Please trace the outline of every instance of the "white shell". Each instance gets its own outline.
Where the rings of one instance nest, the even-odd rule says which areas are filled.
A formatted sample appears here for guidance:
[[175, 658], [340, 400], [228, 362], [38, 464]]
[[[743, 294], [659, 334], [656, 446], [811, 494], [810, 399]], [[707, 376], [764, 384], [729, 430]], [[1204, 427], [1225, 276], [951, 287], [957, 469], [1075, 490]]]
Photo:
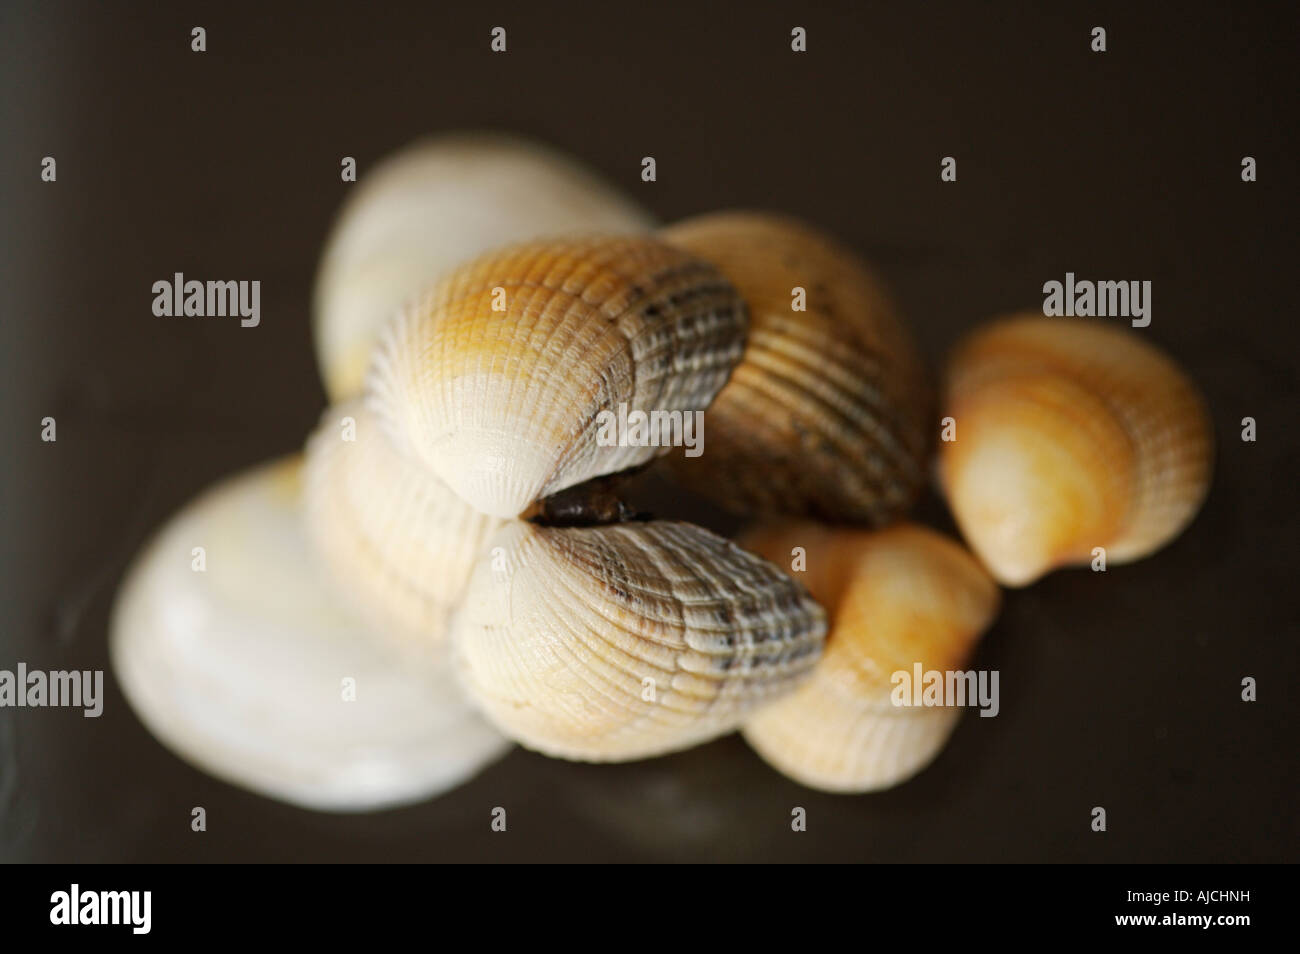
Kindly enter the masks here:
[[359, 399], [329, 408], [307, 444], [304, 484], [305, 517], [308, 536], [337, 588], [375, 631], [403, 649], [424, 656], [445, 653], [449, 617], [462, 598], [479, 551], [502, 522], [474, 510], [419, 461], [398, 453], [374, 414]]
[[669, 520], [582, 528], [550, 528], [517, 521], [502, 527], [475, 571], [453, 630], [453, 650], [464, 686], [490, 720], [518, 742], [550, 756], [589, 761], [627, 761], [683, 749], [731, 731], [757, 709], [794, 691], [811, 673], [820, 655], [826, 630], [826, 615], [797, 582], [768, 562], [699, 527]]
[[383, 324], [448, 269], [495, 247], [542, 237], [581, 233], [631, 233], [654, 227], [650, 216], [588, 169], [555, 150], [519, 138], [491, 133], [458, 133], [418, 140], [362, 175], [334, 226], [322, 259], [315, 287], [314, 330], [319, 366], [332, 402], [360, 394], [371, 348]]
[[[450, 668], [397, 663], [346, 610], [332, 588], [316, 575], [300, 521], [300, 458], [286, 458], [225, 480], [188, 505], [161, 530], [135, 560], [118, 595], [111, 622], [110, 651], [115, 673], [131, 706], [155, 736], [183, 759], [226, 781], [287, 802], [319, 810], [360, 811], [420, 801], [460, 784], [505, 752], [509, 744], [474, 712], [456, 687]], [[205, 571], [193, 570], [194, 547], [204, 547]], [[355, 679], [355, 701], [344, 701], [344, 679]]]

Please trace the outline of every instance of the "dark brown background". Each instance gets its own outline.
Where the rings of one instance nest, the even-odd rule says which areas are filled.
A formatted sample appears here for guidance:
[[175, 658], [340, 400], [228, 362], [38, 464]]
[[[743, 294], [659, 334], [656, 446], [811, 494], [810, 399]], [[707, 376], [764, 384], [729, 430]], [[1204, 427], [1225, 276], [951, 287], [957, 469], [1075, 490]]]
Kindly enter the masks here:
[[[1215, 485], [1194, 527], [1154, 559], [1105, 573], [1063, 572], [1008, 598], [976, 664], [1001, 671], [1002, 715], [966, 717], [937, 764], [913, 782], [881, 796], [835, 797], [804, 790], [769, 770], [735, 737], [659, 762], [604, 768], [555, 762], [518, 750], [460, 790], [418, 807], [360, 817], [314, 815], [231, 788], [188, 767], [148, 736], [111, 680], [101, 720], [68, 710], [0, 710], [0, 860], [443, 859], [1296, 860], [1296, 319], [1295, 7], [1094, 6], [1073, 13], [1045, 4], [889, 10], [880, 5], [601, 6], [383, 11], [361, 2], [294, 13], [223, 4], [192, 10], [113, 4], [4, 5], [0, 18], [0, 137], [3, 549], [0, 553], [0, 668], [106, 668], [106, 617], [127, 559], [172, 512], [213, 480], [299, 445], [324, 403], [309, 342], [309, 292], [319, 248], [347, 187], [339, 181], [339, 157], [355, 155], [363, 172], [385, 153], [430, 130], [493, 126], [549, 139], [608, 174], [666, 220], [728, 205], [772, 207], [811, 219], [871, 256], [893, 284], [932, 362], [964, 330], [996, 312], [1041, 304], [1041, 284], [1072, 270], [1081, 277], [1153, 280], [1154, 322], [1143, 334], [1175, 354], [1207, 391], [1221, 442]], [[153, 318], [150, 284], [175, 272], [262, 280], [262, 325]], [[789, 29], [808, 27], [809, 53], [789, 53]], [[959, 183], [939, 182], [939, 158], [958, 157]], [[489, 810], [508, 807], [510, 832], [490, 834]], [[489, 53], [489, 29], [508, 28], [509, 53]], [[1091, 26], [1108, 28], [1109, 53], [1089, 52]], [[657, 157], [659, 182], [639, 182], [641, 156]], [[1240, 182], [1241, 156], [1257, 157], [1260, 182]], [[58, 418], [58, 444], [38, 440], [42, 416]], [[1107, 807], [1110, 831], [1089, 831], [1091, 806]], [[207, 27], [208, 53], [190, 53], [191, 26]], [[209, 831], [190, 832], [190, 806], [207, 807]], [[1239, 701], [1244, 675], [1259, 679], [1259, 703]], [[1259, 420], [1259, 443], [1238, 440], [1244, 415]], [[38, 179], [43, 155], [58, 159], [57, 184]], [[793, 805], [808, 809], [808, 832], [789, 831]]]

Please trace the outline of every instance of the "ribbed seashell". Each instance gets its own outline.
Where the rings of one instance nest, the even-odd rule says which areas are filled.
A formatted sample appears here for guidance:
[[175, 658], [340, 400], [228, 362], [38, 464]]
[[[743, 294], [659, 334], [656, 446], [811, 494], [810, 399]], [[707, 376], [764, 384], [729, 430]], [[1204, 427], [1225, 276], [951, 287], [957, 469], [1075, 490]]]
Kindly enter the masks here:
[[397, 453], [374, 414], [359, 399], [328, 409], [307, 445], [304, 481], [305, 517], [309, 536], [336, 586], [376, 631], [418, 654], [444, 652], [450, 615], [462, 597], [481, 547], [502, 522], [477, 512], [418, 461]]
[[802, 523], [761, 530], [745, 537], [746, 545], [775, 561], [788, 561], [795, 546], [804, 548], [808, 570], [799, 577], [826, 608], [831, 623], [824, 654], [809, 680], [789, 696], [759, 711], [744, 725], [745, 738], [771, 766], [807, 786], [831, 792], [868, 792], [892, 787], [917, 774], [937, 756], [962, 715], [956, 706], [919, 707], [895, 705], [893, 674], [902, 671], [913, 677], [918, 662], [924, 671], [962, 671], [978, 639], [996, 617], [1000, 591], [976, 560], [957, 543], [922, 527], [903, 523], [875, 532]]
[[516, 517], [538, 499], [591, 478], [638, 466], [669, 449], [624, 439], [608, 424], [638, 413], [682, 416], [708, 407], [743, 351], [746, 312], [733, 287], [710, 265], [652, 238], [595, 237], [530, 243], [487, 255], [452, 272], [416, 306], [386, 329], [367, 383], [400, 451], [419, 458], [478, 511], [500, 517]]
[[505, 527], [489, 545], [490, 554], [476, 570], [454, 628], [453, 649], [468, 694], [500, 729], [526, 746], [552, 756], [591, 761], [618, 761], [648, 757], [685, 748], [733, 730], [749, 713], [795, 689], [819, 657], [825, 630], [825, 615], [798, 583], [764, 560], [697, 526], [674, 522], [629, 523], [587, 528], [554, 528], [517, 521]]
[[1028, 315], [1003, 319], [975, 332], [955, 351], [948, 370], [944, 414], [954, 419], [956, 440], [941, 443], [940, 480], [957, 523], [969, 544], [1001, 583], [1024, 586], [1056, 567], [1092, 562], [1094, 548], [1103, 547], [1108, 564], [1130, 562], [1150, 554], [1178, 535], [1196, 514], [1208, 490], [1212, 465], [1212, 425], [1199, 392], [1173, 361], [1132, 332], [1088, 321]]
[[[824, 234], [794, 220], [766, 214], [730, 212], [697, 217], [660, 231], [661, 238], [715, 264], [737, 288], [749, 309], [750, 327], [745, 356], [705, 415], [704, 453], [691, 458], [678, 451], [669, 458], [675, 474], [691, 487], [736, 511], [817, 516], [822, 519], [884, 525], [908, 509], [924, 482], [933, 426], [933, 393], [919, 355], [884, 288], [859, 257]], [[806, 310], [794, 311], [795, 288], [804, 289]]]
[[[420, 666], [391, 657], [337, 597], [336, 589], [316, 573], [301, 524], [300, 457], [258, 467], [217, 484], [177, 514], [136, 558], [124, 581], [112, 614], [110, 652], [116, 676], [131, 706], [154, 735], [178, 756], [223, 780], [283, 801], [321, 810], [348, 811], [370, 810], [425, 799], [460, 784], [505, 752], [509, 744], [474, 712], [457, 686], [450, 665]], [[195, 547], [204, 547], [205, 570], [195, 570]], [[345, 679], [354, 679], [355, 701], [345, 701]]]
[[592, 171], [555, 150], [521, 138], [496, 133], [453, 133], [420, 140], [388, 157], [360, 177], [334, 226], [319, 268], [314, 297], [315, 344], [327, 393], [335, 403], [359, 394], [373, 345], [384, 323], [445, 272], [471, 258], [499, 246], [554, 235], [586, 233], [633, 233], [653, 227], [651, 217]]

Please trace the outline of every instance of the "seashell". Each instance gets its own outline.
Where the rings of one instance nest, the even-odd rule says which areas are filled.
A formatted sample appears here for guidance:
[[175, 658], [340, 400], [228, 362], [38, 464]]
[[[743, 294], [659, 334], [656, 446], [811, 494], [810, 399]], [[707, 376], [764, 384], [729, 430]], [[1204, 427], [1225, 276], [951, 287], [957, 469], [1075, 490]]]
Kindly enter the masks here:
[[1142, 559], [1176, 537], [1196, 514], [1208, 490], [1212, 464], [1212, 426], [1198, 390], [1169, 358], [1128, 331], [1091, 323], [1023, 315], [996, 322], [970, 336], [953, 354], [948, 372], [945, 414], [955, 419], [956, 441], [942, 443], [939, 477], [955, 518], [968, 542], [998, 580], [1007, 586], [1024, 586], [1057, 567], [1091, 562], [1095, 547], [1104, 547], [1109, 564]]
[[831, 792], [868, 792], [892, 787], [917, 774], [939, 754], [961, 715], [959, 706], [915, 707], [893, 704], [893, 672], [913, 673], [918, 662], [923, 672], [963, 670], [978, 639], [996, 617], [1001, 593], [975, 559], [958, 544], [928, 529], [905, 523], [874, 532], [801, 523], [762, 530], [747, 537], [745, 544], [772, 560], [787, 560], [793, 547], [804, 547], [809, 568], [804, 578], [813, 596], [826, 607], [831, 623], [824, 654], [810, 678], [792, 694], [755, 714], [744, 726], [745, 739], [770, 765], [804, 785]]
[[336, 403], [360, 393], [370, 353], [384, 323], [446, 271], [492, 248], [545, 236], [593, 232], [630, 234], [652, 228], [652, 217], [588, 169], [559, 152], [521, 138], [492, 133], [457, 133], [422, 139], [386, 158], [356, 184], [334, 226], [320, 265], [314, 293], [314, 338], [321, 371], [330, 399]]
[[703, 410], [720, 390], [743, 348], [746, 310], [730, 284], [711, 266], [649, 237], [601, 237], [531, 243], [485, 256], [452, 272], [417, 305], [388, 327], [376, 353], [369, 384], [377, 409], [401, 452], [420, 459], [476, 510], [499, 517], [516, 517], [538, 499], [593, 478], [638, 466], [667, 451], [668, 434], [656, 442], [621, 440], [609, 423], [637, 412], [663, 420]]
[[[299, 806], [332, 811], [366, 810], [419, 801], [458, 785], [505, 752], [509, 744], [474, 713], [458, 689], [451, 668], [397, 663], [336, 598], [334, 589], [315, 573], [300, 522], [300, 457], [251, 469], [210, 489], [171, 520], [133, 562], [112, 611], [110, 649], [113, 668], [131, 706], [154, 735], [181, 758], [228, 782]], [[195, 546], [205, 548], [206, 570], [192, 570]], [[344, 681], [355, 679], [355, 701], [344, 701]]]
[[825, 631], [825, 615], [799, 584], [773, 566], [703, 528], [669, 521], [562, 529], [515, 521], [503, 528], [490, 544], [490, 555], [476, 569], [453, 631], [453, 649], [464, 686], [486, 715], [509, 736], [544, 754], [586, 761], [632, 760], [679, 750], [733, 730], [751, 711], [793, 690], [817, 662]]
[[462, 597], [482, 545], [498, 528], [502, 521], [478, 513], [420, 463], [398, 453], [372, 413], [359, 399], [328, 409], [307, 445], [304, 479], [304, 511], [308, 535], [333, 581], [376, 632], [420, 653], [444, 652], [450, 614]]
[[[668, 458], [675, 475], [687, 485], [738, 512], [784, 513], [883, 526], [909, 508], [927, 477], [926, 458], [931, 444], [933, 395], [920, 357], [885, 290], [859, 257], [820, 232], [794, 220], [767, 214], [731, 212], [700, 216], [662, 230], [659, 237], [713, 263], [736, 286], [749, 309], [750, 327], [745, 356], [705, 416], [704, 453], [692, 458], [678, 453]], [[794, 288], [804, 289], [806, 310], [794, 311]]]

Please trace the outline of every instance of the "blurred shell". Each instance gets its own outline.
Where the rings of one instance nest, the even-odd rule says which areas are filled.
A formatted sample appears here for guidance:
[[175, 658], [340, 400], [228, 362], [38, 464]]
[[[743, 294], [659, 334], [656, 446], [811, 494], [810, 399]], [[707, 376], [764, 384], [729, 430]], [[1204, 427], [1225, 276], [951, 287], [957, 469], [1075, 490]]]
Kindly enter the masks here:
[[420, 140], [383, 160], [347, 189], [349, 198], [333, 227], [317, 276], [314, 306], [315, 344], [326, 390], [333, 402], [359, 394], [372, 348], [384, 323], [446, 271], [494, 247], [547, 236], [590, 232], [623, 233], [643, 231], [654, 225], [649, 215], [588, 169], [559, 152], [524, 139], [493, 133], [457, 133]]
[[[436, 655], [444, 650], [450, 614], [462, 597], [481, 547], [502, 521], [478, 513], [420, 463], [397, 453], [372, 412], [358, 399], [329, 409], [308, 443], [304, 482], [305, 515], [308, 535], [334, 583], [376, 631], [413, 650]], [[344, 440], [344, 418], [351, 418], [354, 440]]]
[[376, 352], [369, 384], [378, 410], [402, 452], [419, 458], [478, 511], [513, 518], [539, 498], [598, 476], [644, 464], [669, 448], [602, 443], [601, 412], [693, 412], [708, 407], [743, 351], [745, 311], [732, 286], [709, 265], [654, 239], [605, 237], [532, 243], [487, 255], [454, 271], [388, 329]]
[[[461, 784], [506, 751], [508, 744], [474, 713], [457, 688], [450, 668], [402, 665], [384, 653], [315, 573], [299, 519], [299, 458], [287, 458], [225, 480], [186, 507], [163, 528], [130, 568], [113, 611], [110, 645], [113, 668], [131, 706], [154, 735], [183, 759], [226, 781], [287, 802], [320, 810], [361, 811], [419, 801]], [[206, 550], [206, 572], [192, 570], [192, 547]], [[356, 701], [343, 702], [343, 678], [356, 679]]]
[[701, 528], [673, 521], [561, 529], [513, 522], [490, 543], [491, 555], [476, 570], [454, 632], [454, 649], [464, 684], [486, 714], [511, 737], [548, 755], [591, 761], [631, 760], [682, 749], [733, 730], [748, 713], [794, 689], [818, 659], [825, 631], [825, 614], [792, 579], [764, 561]]
[[[744, 357], [705, 416], [704, 452], [692, 459], [677, 451], [669, 459], [678, 478], [733, 510], [816, 516], [823, 519], [883, 525], [907, 510], [926, 477], [926, 454], [931, 444], [933, 395], [918, 353], [881, 284], [857, 256], [828, 237], [797, 221], [765, 214], [732, 212], [697, 217], [663, 230], [660, 237], [715, 264], [736, 286], [749, 309], [751, 327]], [[806, 311], [792, 310], [793, 288], [806, 290]]]
[[745, 739], [776, 769], [807, 786], [833, 792], [863, 792], [891, 788], [918, 773], [938, 755], [961, 715], [960, 707], [897, 707], [891, 698], [893, 672], [905, 671], [911, 676], [918, 661], [924, 671], [962, 671], [978, 639], [996, 616], [1001, 593], [976, 560], [955, 542], [919, 526], [904, 524], [874, 532], [796, 524], [763, 530], [746, 537], [746, 544], [773, 561], [788, 562], [793, 547], [805, 548], [808, 571], [800, 577], [827, 610], [831, 626], [824, 653], [811, 678], [792, 695], [758, 712], [744, 727]]
[[954, 353], [948, 372], [945, 415], [955, 418], [956, 441], [941, 443], [940, 480], [955, 518], [968, 542], [999, 581], [1010, 586], [1026, 585], [1056, 567], [1091, 562], [1094, 547], [1105, 547], [1108, 564], [1129, 562], [1150, 554], [1178, 535], [1196, 514], [1208, 490], [1212, 463], [1212, 425], [1197, 389], [1169, 358], [1131, 332], [1086, 321], [1027, 315], [997, 321], [971, 335]]

